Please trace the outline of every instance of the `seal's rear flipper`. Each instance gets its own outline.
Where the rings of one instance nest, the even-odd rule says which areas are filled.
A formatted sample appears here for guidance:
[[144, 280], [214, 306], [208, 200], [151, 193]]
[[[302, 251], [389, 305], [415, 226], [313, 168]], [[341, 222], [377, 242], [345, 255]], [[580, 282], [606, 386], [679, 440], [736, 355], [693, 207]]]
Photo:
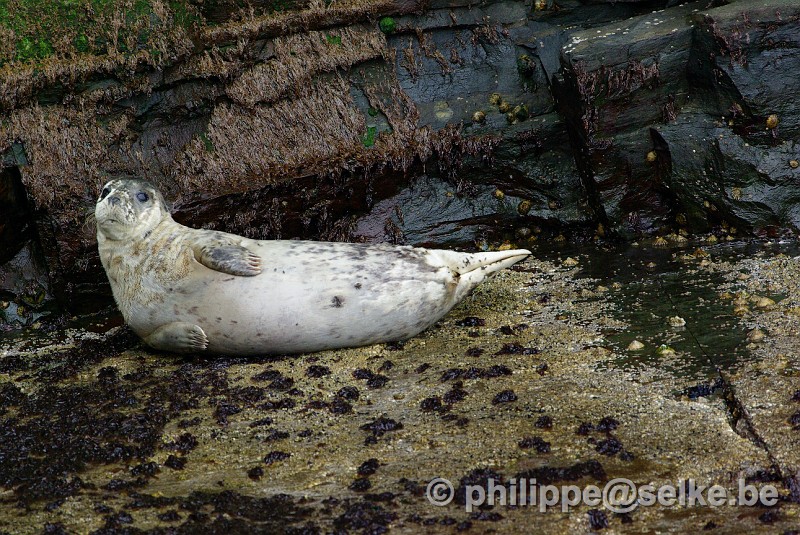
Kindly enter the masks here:
[[499, 251], [469, 254], [470, 264], [459, 271], [462, 276], [478, 271], [483, 272], [483, 278], [503, 269], [510, 267], [516, 263], [531, 255], [530, 251], [522, 249], [517, 250]]
[[459, 300], [489, 276], [522, 260], [531, 254], [529, 250], [520, 249], [516, 250], [474, 253], [462, 253], [444, 250], [431, 250], [429, 254], [437, 256], [441, 263], [448, 266], [453, 273], [456, 289], [455, 298]]

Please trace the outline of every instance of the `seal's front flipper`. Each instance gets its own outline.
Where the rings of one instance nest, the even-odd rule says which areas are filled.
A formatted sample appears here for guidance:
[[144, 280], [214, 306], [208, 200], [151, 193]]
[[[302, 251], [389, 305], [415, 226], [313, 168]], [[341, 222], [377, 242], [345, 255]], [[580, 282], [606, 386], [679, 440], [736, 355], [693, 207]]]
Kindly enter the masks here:
[[262, 272], [261, 258], [247, 248], [235, 243], [231, 240], [220, 240], [216, 239], [206, 240], [197, 243], [193, 248], [195, 259], [210, 269], [235, 276], [256, 276]]
[[208, 345], [208, 340], [203, 330], [199, 326], [186, 322], [173, 322], [161, 326], [144, 338], [145, 343], [155, 349], [172, 352], [183, 353], [188, 353], [196, 351], [202, 351], [206, 349]]

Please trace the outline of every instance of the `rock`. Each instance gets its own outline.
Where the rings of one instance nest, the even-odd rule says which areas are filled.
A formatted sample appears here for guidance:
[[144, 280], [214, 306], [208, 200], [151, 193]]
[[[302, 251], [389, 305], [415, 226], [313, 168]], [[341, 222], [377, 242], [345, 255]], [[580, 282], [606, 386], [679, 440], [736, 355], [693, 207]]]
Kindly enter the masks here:
[[665, 344], [661, 344], [656, 350], [656, 354], [663, 357], [668, 357], [673, 356], [677, 353], [674, 349]]
[[[787, 95], [796, 94], [800, 54], [794, 44], [800, 8], [789, 0], [747, 2], [603, 1], [449, 1], [376, 0], [326, 5], [292, 0], [273, 12], [269, 3], [255, 1], [248, 12], [235, 0], [191, 1], [192, 30], [182, 24], [176, 1], [163, 12], [127, 18], [125, 23], [143, 31], [135, 52], [94, 48], [55, 23], [52, 46], [26, 56], [14, 31], [4, 36], [0, 62], [6, 62], [0, 84], [0, 185], [15, 176], [15, 200], [0, 212], [0, 264], [9, 260], [31, 239], [37, 239], [51, 280], [51, 293], [73, 312], [112, 302], [97, 256], [93, 228], [82, 224], [102, 183], [110, 177], [136, 175], [154, 180], [166, 194], [180, 222], [262, 238], [306, 238], [468, 246], [485, 241], [491, 246], [520, 237], [517, 228], [543, 228], [563, 242], [575, 232], [598, 239], [705, 232], [724, 223], [744, 234], [775, 233], [777, 227], [800, 227], [800, 212], [794, 200], [800, 112]], [[103, 10], [75, 14], [108, 41]]]
[[[555, 94], [558, 110], [566, 119], [583, 184], [590, 196], [590, 201], [596, 217], [624, 227], [633, 232], [654, 229], [668, 220], [673, 202], [672, 195], [665, 186], [670, 167], [670, 160], [662, 140], [654, 126], [674, 119], [688, 97], [689, 83], [685, 74], [690, 55], [693, 30], [688, 18], [695, 6], [691, 4], [662, 12], [655, 12], [602, 26], [572, 33], [562, 49], [562, 71], [558, 74]], [[656, 158], [651, 161], [640, 156], [654, 151]]]
[[677, 316], [672, 316], [667, 319], [667, 322], [670, 327], [677, 328], [683, 327], [687, 324], [684, 318]]
[[747, 337], [748, 341], [755, 343], [763, 341], [765, 337], [764, 333], [761, 329], [755, 328], [747, 333]]
[[643, 343], [637, 340], [633, 340], [626, 348], [630, 351], [638, 351], [644, 348], [645, 346]]
[[755, 303], [755, 307], [761, 309], [767, 309], [772, 307], [775, 305], [775, 301], [767, 297], [759, 297]]

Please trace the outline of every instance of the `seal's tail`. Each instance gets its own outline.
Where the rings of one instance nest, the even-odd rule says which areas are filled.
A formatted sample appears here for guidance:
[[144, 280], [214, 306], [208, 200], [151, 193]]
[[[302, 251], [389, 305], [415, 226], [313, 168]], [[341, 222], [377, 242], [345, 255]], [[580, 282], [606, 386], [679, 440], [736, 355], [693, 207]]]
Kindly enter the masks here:
[[471, 261], [470, 265], [458, 270], [462, 277], [471, 274], [476, 271], [482, 271], [484, 278], [500, 270], [507, 268], [520, 261], [532, 254], [529, 250], [521, 249], [515, 250], [501, 251], [478, 253], [474, 253], [467, 255]]
[[474, 253], [461, 253], [453, 251], [439, 250], [435, 251], [440, 255], [443, 264], [448, 265], [453, 272], [456, 283], [456, 300], [459, 300], [489, 276], [522, 260], [531, 254], [529, 250], [519, 249], [515, 250]]

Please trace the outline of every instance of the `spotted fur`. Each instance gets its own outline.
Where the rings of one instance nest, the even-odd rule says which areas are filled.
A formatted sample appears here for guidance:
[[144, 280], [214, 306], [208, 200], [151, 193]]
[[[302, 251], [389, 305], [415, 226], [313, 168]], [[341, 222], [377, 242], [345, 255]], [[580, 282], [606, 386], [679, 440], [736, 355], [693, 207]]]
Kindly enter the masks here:
[[[137, 180], [115, 180], [107, 183], [96, 207], [99, 253], [118, 305], [128, 325], [153, 348], [178, 352], [204, 351], [239, 355], [306, 352], [408, 339], [434, 324], [488, 275], [513, 264], [531, 254], [525, 250], [470, 254], [403, 246], [297, 241], [257, 241], [226, 233], [189, 228], [174, 222], [160, 193], [148, 182]], [[140, 201], [142, 191], [147, 194], [148, 201]]]

